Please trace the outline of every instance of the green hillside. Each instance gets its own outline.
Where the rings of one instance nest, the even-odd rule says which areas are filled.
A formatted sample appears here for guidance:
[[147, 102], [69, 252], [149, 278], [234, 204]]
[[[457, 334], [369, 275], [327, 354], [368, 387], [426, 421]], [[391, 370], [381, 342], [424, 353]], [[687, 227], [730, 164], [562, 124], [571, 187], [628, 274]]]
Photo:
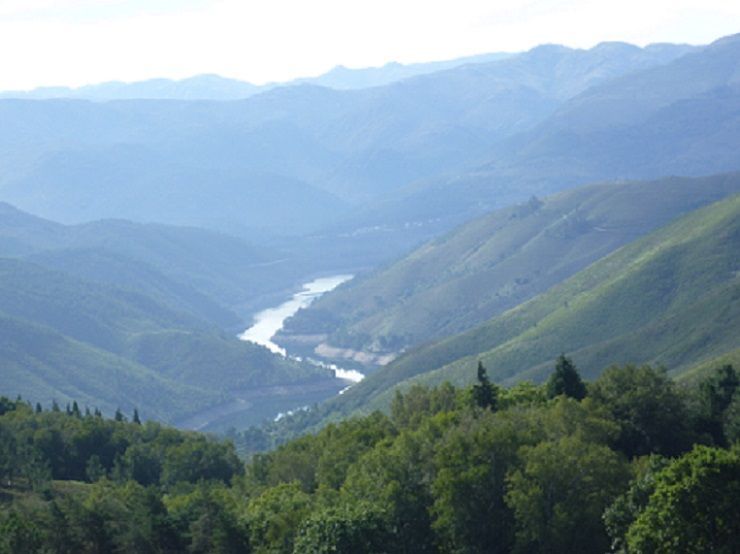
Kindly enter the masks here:
[[[77, 400], [110, 413], [118, 407], [130, 409], [137, 406], [143, 416], [168, 421], [181, 420], [215, 406], [236, 401], [240, 394], [252, 394], [266, 387], [307, 384], [331, 379], [329, 370], [275, 356], [263, 347], [241, 341], [191, 312], [179, 310], [178, 294], [166, 295], [168, 281], [155, 271], [148, 272], [135, 264], [122, 269], [123, 280], [136, 277], [143, 280], [134, 288], [84, 280], [75, 274], [55, 270], [21, 259], [0, 258], [0, 316], [3, 321], [0, 390], [9, 395], [22, 394], [25, 398], [46, 403]], [[98, 273], [114, 273], [120, 258], [91, 257], [90, 269]], [[262, 410], [252, 418], [248, 412], [242, 419], [255, 424], [269, 414]], [[82, 257], [73, 257], [65, 264], [81, 261]], [[147, 289], [159, 294], [147, 295], [140, 291]], [[62, 261], [65, 250], [55, 253]], [[207, 306], [218, 306], [208, 299]], [[241, 410], [250, 412], [250, 405]]]
[[96, 407], [111, 415], [118, 407], [129, 413], [137, 406], [147, 417], [168, 421], [175, 417], [207, 406], [220, 400], [216, 392], [177, 383], [164, 378], [156, 372], [142, 365], [68, 337], [48, 327], [0, 314], [0, 358], [2, 366], [0, 373], [0, 390], [48, 405], [55, 400], [61, 405], [76, 401], [82, 406]]
[[374, 354], [395, 354], [411, 346], [465, 331], [537, 295], [623, 245], [667, 223], [678, 216], [740, 190], [740, 173], [702, 178], [669, 178], [647, 182], [624, 182], [580, 188], [541, 200], [534, 198], [528, 203], [496, 211], [423, 246], [397, 262], [351, 282], [324, 296], [290, 320], [279, 340], [289, 344], [297, 335], [323, 333], [328, 336], [316, 336], [331, 346], [361, 350]]
[[608, 364], [629, 362], [663, 364], [679, 373], [702, 360], [712, 358], [737, 348], [740, 326], [740, 285], [738, 281], [740, 233], [740, 195], [730, 198], [694, 212], [599, 261], [543, 294], [465, 333], [413, 350], [369, 377], [334, 403], [341, 410], [378, 405], [389, 400], [388, 390], [400, 384], [404, 386], [413, 382], [437, 383], [449, 380], [455, 383], [467, 382], [474, 377], [477, 361], [482, 360], [496, 382], [510, 383], [527, 378], [540, 381], [549, 370], [552, 360], [562, 352], [570, 354], [586, 376], [593, 377]]
[[688, 369], [677, 376], [677, 380], [682, 383], [694, 383], [699, 381], [704, 378], [716, 368], [728, 365], [735, 367], [740, 367], [740, 347], [711, 359], [703, 361]]

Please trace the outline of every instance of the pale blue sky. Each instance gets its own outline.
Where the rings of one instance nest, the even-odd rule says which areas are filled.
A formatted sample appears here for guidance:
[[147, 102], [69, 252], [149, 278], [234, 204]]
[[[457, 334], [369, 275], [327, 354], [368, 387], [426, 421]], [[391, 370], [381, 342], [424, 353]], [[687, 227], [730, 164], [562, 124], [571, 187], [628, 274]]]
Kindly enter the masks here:
[[354, 67], [377, 66], [389, 61], [412, 62], [445, 59], [485, 52], [523, 50], [542, 43], [560, 43], [575, 47], [589, 47], [603, 40], [621, 40], [642, 45], [652, 42], [685, 42], [702, 45], [724, 35], [740, 32], [740, 0], [513, 0], [501, 3], [490, 0], [380, 0], [356, 2], [349, 0], [265, 0], [257, 3], [246, 0], [0, 0], [0, 90], [33, 88], [42, 85], [81, 85], [115, 79], [129, 81], [157, 77], [181, 78], [201, 73], [215, 73], [258, 83], [319, 74], [338, 64]]

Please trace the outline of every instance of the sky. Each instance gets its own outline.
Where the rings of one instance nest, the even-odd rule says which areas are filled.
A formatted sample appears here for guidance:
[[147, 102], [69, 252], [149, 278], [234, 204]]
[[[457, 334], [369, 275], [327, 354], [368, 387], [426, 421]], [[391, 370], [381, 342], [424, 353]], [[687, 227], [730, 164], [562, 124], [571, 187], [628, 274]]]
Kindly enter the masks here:
[[133, 81], [157, 77], [182, 78], [209, 72], [258, 84], [320, 74], [335, 66], [368, 67], [395, 61], [406, 63], [448, 59], [480, 53], [525, 50], [543, 43], [557, 43], [585, 49], [603, 41], [619, 40], [641, 45], [657, 42], [709, 43], [717, 38], [740, 31], [740, 0], [360, 0], [0, 0], [0, 90], [22, 90], [42, 86], [78, 86], [112, 80]]

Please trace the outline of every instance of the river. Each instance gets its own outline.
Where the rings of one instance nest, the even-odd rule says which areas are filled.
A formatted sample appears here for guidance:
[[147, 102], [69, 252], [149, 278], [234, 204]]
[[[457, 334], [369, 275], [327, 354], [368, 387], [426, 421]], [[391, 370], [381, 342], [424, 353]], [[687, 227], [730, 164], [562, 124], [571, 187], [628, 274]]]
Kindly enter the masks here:
[[[341, 284], [351, 279], [354, 275], [342, 274], [328, 277], [319, 278], [303, 284], [302, 289], [285, 302], [275, 307], [266, 309], [258, 313], [254, 316], [252, 325], [239, 335], [240, 339], [264, 346], [273, 352], [286, 357], [291, 355], [271, 339], [282, 329], [285, 321], [300, 309], [308, 306], [317, 298], [323, 294], [332, 290]], [[306, 361], [334, 370], [336, 378], [357, 382], [365, 378], [363, 374], [355, 370], [349, 370], [338, 367], [333, 364], [327, 364], [315, 360], [307, 359]]]

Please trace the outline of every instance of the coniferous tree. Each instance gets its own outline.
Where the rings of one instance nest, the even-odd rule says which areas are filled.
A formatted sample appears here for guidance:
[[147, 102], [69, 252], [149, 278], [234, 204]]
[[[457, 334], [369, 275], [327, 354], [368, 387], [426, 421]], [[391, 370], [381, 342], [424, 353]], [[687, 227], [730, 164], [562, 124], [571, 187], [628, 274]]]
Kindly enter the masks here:
[[77, 401], [73, 401], [71, 412], [71, 414], [78, 418], [81, 417], [81, 414]]
[[114, 420], [118, 422], [122, 422], [125, 421], [125, 418], [123, 414], [120, 409], [121, 408], [117, 408], [117, 409], [114, 416]]
[[138, 409], [136, 408], [134, 408], [132, 422], [136, 424], [141, 425], [141, 421], [139, 416]]
[[481, 361], [478, 361], [477, 378], [478, 383], [473, 388], [473, 398], [476, 405], [484, 409], [488, 409], [495, 410], [497, 397], [496, 390], [488, 378], [486, 369], [483, 365]]
[[38, 402], [37, 401], [35, 408], [35, 412], [38, 413], [42, 413], [43, 409], [40, 403]]
[[580, 400], [586, 396], [586, 388], [573, 362], [562, 353], [557, 360], [555, 370], [551, 375], [547, 383], [546, 388], [547, 394], [550, 399], [562, 395]]

